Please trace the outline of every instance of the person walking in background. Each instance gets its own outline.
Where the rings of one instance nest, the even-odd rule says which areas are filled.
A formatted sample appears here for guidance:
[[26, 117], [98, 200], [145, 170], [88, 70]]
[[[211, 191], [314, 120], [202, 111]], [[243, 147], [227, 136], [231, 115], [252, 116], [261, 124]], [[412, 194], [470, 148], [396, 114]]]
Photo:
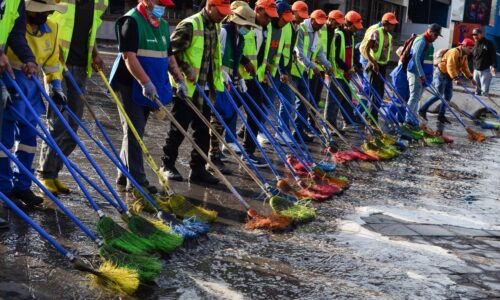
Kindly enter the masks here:
[[496, 61], [496, 51], [494, 43], [484, 37], [481, 28], [477, 28], [472, 31], [473, 38], [475, 41], [475, 45], [472, 52], [473, 64], [473, 79], [477, 82], [476, 91], [476, 95], [488, 96], [492, 76], [496, 76], [496, 70], [497, 66]]

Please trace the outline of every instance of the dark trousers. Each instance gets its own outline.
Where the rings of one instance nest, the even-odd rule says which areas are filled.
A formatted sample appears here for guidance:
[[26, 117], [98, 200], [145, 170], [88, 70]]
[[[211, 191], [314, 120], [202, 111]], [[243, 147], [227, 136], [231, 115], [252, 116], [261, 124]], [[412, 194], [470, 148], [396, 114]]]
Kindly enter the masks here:
[[[383, 100], [384, 92], [384, 80], [383, 82], [381, 78], [380, 80], [379, 74], [383, 76], [385, 79], [386, 75], [386, 71], [387, 67], [386, 65], [379, 64], [379, 73], [380, 74], [370, 71], [369, 70], [368, 75], [369, 81], [370, 83], [378, 94]], [[381, 104], [378, 98], [375, 94], [372, 94], [371, 99], [371, 101], [378, 107], [376, 108], [380, 108]], [[372, 107], [371, 112], [375, 119], [378, 121], [378, 111], [373, 108]]]
[[[246, 80], [246, 84], [248, 88], [248, 93], [258, 105], [263, 105], [263, 96], [259, 88], [253, 80]], [[246, 153], [250, 155], [254, 153], [256, 149], [256, 142], [250, 135], [246, 127], [244, 133], [243, 146]], [[247, 117], [246, 119], [249, 127], [253, 134], [254, 134], [256, 138], [259, 131], [259, 126], [250, 115], [247, 110]], [[245, 103], [247, 103], [250, 109], [259, 122], [262, 122], [262, 117], [258, 111], [253, 104], [249, 100]], [[246, 100], [243, 95], [243, 99], [245, 102]]]
[[[337, 127], [337, 117], [339, 110], [340, 110], [344, 119], [344, 123], [350, 123], [349, 119], [355, 120], [354, 111], [349, 101], [346, 99], [346, 95], [350, 101], [352, 99], [351, 90], [346, 82], [341, 79], [337, 78], [335, 83], [333, 77], [329, 85], [330, 89], [333, 93], [337, 101], [334, 99], [330, 93], [328, 93], [324, 114], [325, 118], [332, 124]], [[342, 105], [343, 110], [338, 106], [337, 100]], [[337, 83], [338, 82], [339, 85], [342, 90], [339, 90]]]
[[[324, 86], [319, 77], [315, 76], [310, 80], [310, 90], [314, 98], [315, 102], [319, 105], [320, 101], [322, 100], [322, 94]], [[315, 124], [314, 120], [315, 116], [309, 113], [308, 117], [308, 121], [311, 126], [316, 127]], [[325, 79], [325, 72], [321, 72], [321, 78]]]
[[[203, 152], [208, 154], [210, 137], [208, 128], [195, 113], [185, 102], [190, 100], [184, 100], [174, 96], [173, 101], [172, 114], [175, 118], [186, 131], [190, 125], [193, 131], [192, 136], [195, 142], [203, 151]], [[174, 126], [171, 126], [166, 139], [165, 144], [163, 147], [164, 156], [162, 158], [163, 166], [168, 167], [173, 167], [178, 156], [179, 148], [184, 139], [184, 135]], [[193, 97], [193, 102], [203, 114], [206, 119], [210, 120], [211, 114], [210, 108], [198, 95], [196, 91]], [[199, 170], [204, 168], [206, 162], [198, 153], [194, 148], [191, 152], [191, 157], [190, 166], [192, 170]]]

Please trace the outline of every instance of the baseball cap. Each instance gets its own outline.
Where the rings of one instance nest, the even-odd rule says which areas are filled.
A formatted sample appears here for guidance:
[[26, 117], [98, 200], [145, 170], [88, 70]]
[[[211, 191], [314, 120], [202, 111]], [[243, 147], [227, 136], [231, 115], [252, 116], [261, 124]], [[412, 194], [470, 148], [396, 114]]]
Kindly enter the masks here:
[[386, 21], [390, 23], [391, 24], [396, 24], [400, 23], [398, 22], [394, 13], [388, 12], [389, 13], [385, 13], [382, 18], [382, 21]]
[[337, 23], [341, 24], [345, 24], [344, 14], [339, 10], [333, 10], [328, 14], [328, 18], [330, 19], [334, 19]]
[[172, 0], [159, 0], [159, 3], [164, 6], [167, 7], [175, 7], [175, 5]]
[[[216, 6], [217, 10], [223, 15], [229, 15], [233, 14], [233, 13], [230, 8], [230, 0], [208, 0], [208, 5], [212, 5]], [[164, 1], [166, 0], [162, 0], [160, 1]]]
[[345, 20], [353, 24], [357, 30], [364, 28], [363, 27], [362, 22], [362, 18], [360, 14], [355, 11], [349, 11], [345, 16]]
[[31, 0], [26, 0], [25, 3], [26, 11], [33, 12], [37, 12], [39, 13], [44, 12], [57, 11], [61, 13], [65, 13], [67, 10], [67, 5], [55, 0], [39, 0], [35, 1]]
[[275, 0], [258, 0], [255, 5], [255, 8], [263, 8], [268, 16], [272, 18], [277, 18], [279, 17]]
[[438, 33], [439, 36], [443, 36], [441, 35], [441, 31], [442, 27], [438, 24], [434, 23], [428, 26], [428, 30], [429, 28], [432, 32], [437, 33]]
[[290, 5], [286, 2], [281, 0], [276, 2], [277, 6], [277, 11], [279, 16], [285, 20], [286, 22], [290, 22], [294, 20], [294, 16]]
[[293, 12], [297, 11], [300, 17], [305, 19], [309, 18], [308, 10], [308, 6], [305, 2], [301, 1], [297, 1], [292, 4], [292, 10]]
[[482, 34], [482, 30], [479, 28], [475, 28], [474, 30], [473, 28], [472, 35]]
[[468, 38], [466, 38], [462, 41], [461, 45], [468, 47], [472, 47], [476, 44], [475, 43], [472, 39]]
[[327, 21], [327, 17], [326, 13], [322, 10], [319, 9], [312, 12], [310, 18], [315, 20], [318, 24], [322, 25], [326, 23]]

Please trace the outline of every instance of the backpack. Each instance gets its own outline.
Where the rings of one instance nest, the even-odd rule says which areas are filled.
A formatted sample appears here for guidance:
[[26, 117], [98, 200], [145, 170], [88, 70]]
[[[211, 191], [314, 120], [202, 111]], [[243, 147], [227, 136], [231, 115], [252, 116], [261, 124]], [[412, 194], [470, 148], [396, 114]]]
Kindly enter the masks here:
[[444, 54], [450, 49], [440, 49], [434, 53], [433, 61], [433, 65], [436, 66], [442, 61]]
[[403, 46], [403, 49], [400, 55], [400, 61], [402, 64], [404, 69], [406, 69], [409, 62], [412, 56], [411, 55], [411, 49], [414, 41], [417, 37], [419, 35], [415, 34], [412, 34], [405, 42]]

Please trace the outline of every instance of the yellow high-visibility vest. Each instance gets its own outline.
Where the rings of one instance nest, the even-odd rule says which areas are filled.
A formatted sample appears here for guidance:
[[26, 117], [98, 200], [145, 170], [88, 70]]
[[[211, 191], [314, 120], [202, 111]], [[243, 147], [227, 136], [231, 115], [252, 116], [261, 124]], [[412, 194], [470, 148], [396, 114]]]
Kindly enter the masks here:
[[5, 51], [6, 42], [18, 16], [18, 7], [20, 3], [20, 0], [10, 0], [5, 2], [5, 6], [3, 15], [0, 21], [0, 51]]

